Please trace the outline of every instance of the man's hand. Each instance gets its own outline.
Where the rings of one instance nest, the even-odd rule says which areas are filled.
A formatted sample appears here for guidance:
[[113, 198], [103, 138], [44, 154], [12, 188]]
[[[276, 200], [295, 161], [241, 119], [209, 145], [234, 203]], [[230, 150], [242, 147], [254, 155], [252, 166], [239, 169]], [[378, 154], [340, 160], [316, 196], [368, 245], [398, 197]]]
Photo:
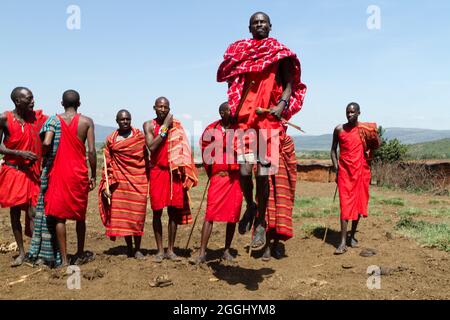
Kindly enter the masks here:
[[170, 113], [168, 113], [164, 120], [163, 125], [168, 128], [172, 125], [173, 121], [173, 115]]
[[30, 151], [16, 151], [16, 155], [21, 157], [27, 160], [34, 161], [38, 160], [38, 158], [36, 154]]
[[270, 113], [278, 119], [280, 120], [281, 118], [281, 116], [285, 106], [285, 104], [282, 100], [276, 107], [272, 108], [271, 107]]
[[91, 179], [90, 177], [89, 184], [89, 191], [91, 191], [95, 189], [96, 185], [96, 179], [97, 178], [93, 177]]
[[105, 198], [110, 199], [111, 199], [111, 194], [112, 193], [108, 192], [108, 190], [104, 189], [106, 190], [103, 190], [102, 194]]

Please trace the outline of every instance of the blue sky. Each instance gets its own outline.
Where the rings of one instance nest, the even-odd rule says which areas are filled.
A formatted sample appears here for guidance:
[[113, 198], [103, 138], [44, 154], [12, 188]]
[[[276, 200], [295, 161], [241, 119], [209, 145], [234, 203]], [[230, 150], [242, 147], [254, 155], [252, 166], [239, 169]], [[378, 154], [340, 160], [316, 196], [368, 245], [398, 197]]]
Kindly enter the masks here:
[[[174, 114], [185, 123], [187, 130], [196, 133], [218, 117], [218, 105], [226, 99], [226, 84], [216, 82], [216, 72], [226, 48], [233, 41], [248, 37], [248, 19], [253, 12], [263, 10], [271, 16], [272, 35], [298, 54], [302, 65], [302, 81], [309, 87], [303, 108], [292, 120], [310, 134], [330, 133], [337, 124], [345, 121], [345, 105], [351, 101], [359, 102], [362, 109], [361, 120], [374, 121], [386, 127], [407, 127], [450, 129], [450, 1], [422, 1], [332, 0], [306, 1], [295, 0], [163, 1], [124, 1], [84, 0], [24, 1], [0, 0], [0, 111], [13, 108], [9, 95], [14, 86], [28, 86], [34, 93], [37, 107], [51, 114], [63, 111], [60, 102], [62, 92], [70, 88], [78, 90], [82, 98], [81, 112], [93, 118], [95, 122], [104, 125], [115, 125], [115, 113], [122, 108], [127, 108], [132, 112], [134, 125], [141, 128], [143, 121], [154, 117], [153, 102], [158, 95], [168, 96]], [[78, 5], [81, 11], [81, 30], [68, 30], [66, 22], [70, 15], [66, 11], [69, 5]], [[380, 7], [381, 29], [368, 30], [366, 22], [370, 15], [366, 10], [370, 4]]]

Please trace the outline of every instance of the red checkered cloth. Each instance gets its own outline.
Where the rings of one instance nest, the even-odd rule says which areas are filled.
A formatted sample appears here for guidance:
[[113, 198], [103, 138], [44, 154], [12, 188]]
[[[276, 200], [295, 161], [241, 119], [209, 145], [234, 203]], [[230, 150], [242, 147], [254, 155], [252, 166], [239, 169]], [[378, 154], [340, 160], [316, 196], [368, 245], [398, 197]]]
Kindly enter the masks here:
[[219, 67], [217, 74], [217, 81], [222, 82], [227, 81], [229, 86], [228, 93], [229, 103], [233, 116], [238, 106], [242, 95], [245, 79], [245, 73], [254, 72], [260, 72], [266, 69], [274, 63], [286, 58], [290, 58], [294, 72], [293, 77], [293, 82], [292, 93], [289, 104], [289, 107], [285, 109], [282, 115], [287, 121], [289, 119], [301, 109], [306, 91], [306, 85], [301, 82], [301, 69], [300, 62], [296, 55], [285, 46], [273, 38], [266, 38], [261, 40], [251, 39], [240, 40], [230, 45], [227, 49], [224, 55], [224, 60]]

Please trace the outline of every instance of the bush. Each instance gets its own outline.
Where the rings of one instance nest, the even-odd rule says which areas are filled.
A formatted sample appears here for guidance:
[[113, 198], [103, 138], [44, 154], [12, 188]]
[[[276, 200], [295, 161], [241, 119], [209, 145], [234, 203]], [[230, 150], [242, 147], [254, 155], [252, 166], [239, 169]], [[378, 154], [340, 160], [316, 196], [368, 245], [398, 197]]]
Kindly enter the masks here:
[[391, 163], [399, 161], [404, 159], [408, 150], [407, 146], [403, 144], [397, 139], [395, 138], [391, 140], [387, 140], [384, 136], [385, 130], [380, 126], [378, 129], [379, 133], [382, 143], [379, 149], [374, 152], [374, 162]]
[[372, 164], [372, 176], [378, 186], [392, 187], [414, 192], [429, 192], [438, 195], [447, 195], [448, 193], [445, 182], [445, 176], [441, 173], [435, 172], [428, 166], [424, 163], [385, 162], [385, 163], [379, 161]]

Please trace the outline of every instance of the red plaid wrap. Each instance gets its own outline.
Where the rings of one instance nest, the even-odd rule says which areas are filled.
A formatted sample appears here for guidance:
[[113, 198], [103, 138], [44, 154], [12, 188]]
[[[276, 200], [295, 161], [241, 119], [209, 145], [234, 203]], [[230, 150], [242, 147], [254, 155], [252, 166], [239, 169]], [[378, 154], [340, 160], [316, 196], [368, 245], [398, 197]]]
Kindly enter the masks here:
[[245, 73], [254, 72], [260, 72], [266, 69], [274, 63], [286, 58], [290, 58], [294, 72], [293, 76], [292, 93], [289, 104], [289, 107], [284, 110], [282, 116], [287, 120], [289, 119], [301, 109], [307, 89], [306, 85], [301, 82], [301, 69], [300, 62], [296, 55], [285, 46], [273, 38], [266, 38], [261, 40], [251, 39], [240, 40], [233, 43], [228, 47], [224, 55], [224, 60], [219, 67], [217, 74], [217, 81], [222, 82], [227, 81], [229, 86], [228, 91], [228, 100], [233, 116], [237, 108], [241, 99], [245, 81]]

